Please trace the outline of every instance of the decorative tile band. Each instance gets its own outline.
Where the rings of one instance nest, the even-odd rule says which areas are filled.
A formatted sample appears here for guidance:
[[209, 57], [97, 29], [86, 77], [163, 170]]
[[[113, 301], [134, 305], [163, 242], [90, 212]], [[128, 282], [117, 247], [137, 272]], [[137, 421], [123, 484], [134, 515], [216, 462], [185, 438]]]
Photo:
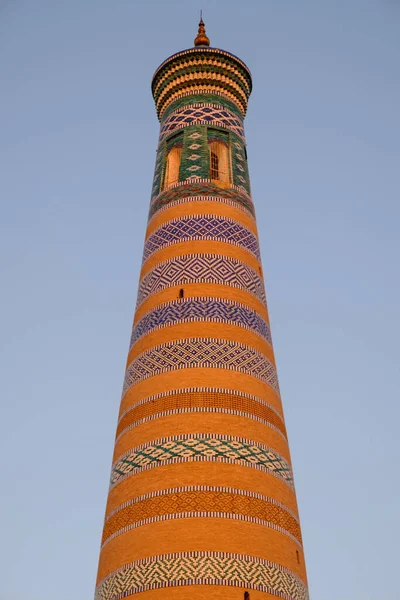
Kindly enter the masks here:
[[185, 518], [219, 518], [239, 520], [254, 523], [274, 529], [289, 536], [301, 546], [301, 535], [299, 523], [294, 514], [287, 508], [273, 499], [244, 490], [210, 486], [187, 486], [153, 492], [129, 501], [111, 513], [107, 519], [103, 530], [102, 545], [121, 534], [143, 525], [160, 521]]
[[110, 486], [113, 487], [128, 477], [140, 471], [179, 462], [207, 461], [233, 463], [267, 472], [281, 479], [294, 490], [293, 476], [291, 468], [288, 462], [274, 450], [262, 444], [247, 439], [224, 435], [200, 434], [183, 434], [180, 435], [153, 441], [134, 448], [121, 456], [113, 465], [111, 475]]
[[160, 305], [146, 314], [134, 325], [130, 343], [130, 350], [139, 338], [157, 329], [186, 322], [211, 322], [231, 324], [251, 331], [259, 335], [272, 345], [270, 330], [268, 324], [256, 311], [241, 303], [220, 298], [198, 297], [192, 297], [185, 299], [180, 299]]
[[229, 286], [243, 290], [253, 295], [265, 304], [266, 300], [264, 286], [262, 278], [255, 270], [245, 263], [230, 257], [213, 254], [187, 254], [174, 257], [158, 264], [144, 276], [139, 285], [137, 307], [141, 305], [148, 297], [170, 287], [177, 286], [183, 286], [193, 283], [209, 283]]
[[152, 199], [149, 214], [149, 220], [162, 207], [169, 204], [174, 201], [195, 196], [208, 196], [207, 200], [212, 200], [216, 199], [220, 201], [224, 199], [233, 201], [235, 206], [247, 209], [252, 216], [255, 216], [254, 206], [250, 197], [243, 186], [241, 188], [233, 186], [229, 189], [223, 189], [213, 184], [211, 180], [207, 179], [195, 179], [197, 180], [181, 182], [163, 191]]
[[184, 388], [161, 393], [143, 399], [126, 409], [120, 416], [117, 428], [116, 439], [132, 428], [144, 422], [170, 414], [178, 414], [192, 412], [210, 412], [231, 414], [256, 420], [274, 429], [287, 439], [286, 429], [282, 416], [268, 403], [255, 396], [234, 390], [218, 388]]
[[250, 418], [266, 425], [277, 431], [286, 439], [286, 430], [282, 417], [268, 404], [257, 398], [227, 390], [217, 390], [210, 388], [200, 391], [197, 387], [191, 390], [176, 390], [147, 398], [135, 404], [121, 415], [116, 434], [117, 439], [134, 427], [151, 420], [172, 414], [205, 413], [203, 412], [230, 414], [246, 418]]
[[251, 231], [232, 219], [210, 215], [197, 215], [177, 218], [165, 223], [150, 235], [145, 243], [143, 257], [143, 264], [155, 252], [163, 248], [186, 241], [205, 240], [225, 242], [242, 248], [253, 254], [260, 261], [260, 252], [257, 238]]
[[205, 125], [225, 128], [232, 131], [236, 134], [244, 141], [245, 137], [242, 120], [229, 110], [221, 105], [217, 105], [209, 103], [197, 103], [183, 107], [176, 110], [163, 121], [160, 131], [160, 143], [164, 140], [166, 136], [178, 129], [194, 125]]
[[188, 338], [167, 343], [156, 346], [138, 355], [126, 369], [122, 398], [129, 388], [146, 379], [164, 373], [182, 369], [205, 368], [230, 370], [247, 374], [260, 380], [267, 384], [279, 395], [278, 379], [274, 365], [262, 354], [249, 346], [232, 341], [216, 338]]
[[242, 121], [243, 121], [243, 117], [241, 111], [235, 103], [228, 100], [220, 95], [213, 96], [212, 94], [208, 94], [206, 98], [202, 95], [191, 94], [176, 100], [169, 105], [164, 112], [163, 115], [162, 123], [173, 113], [178, 109], [182, 109], [186, 106], [202, 105], [205, 103], [215, 108], [222, 106], [227, 109]]
[[303, 581], [288, 569], [278, 564], [256, 557], [240, 554], [205, 551], [164, 554], [142, 559], [126, 565], [115, 571], [100, 582], [96, 590], [95, 600], [120, 600], [125, 597], [141, 592], [168, 587], [198, 585], [211, 585], [232, 586], [256, 590], [260, 592], [264, 592], [285, 600], [309, 600], [307, 588]]

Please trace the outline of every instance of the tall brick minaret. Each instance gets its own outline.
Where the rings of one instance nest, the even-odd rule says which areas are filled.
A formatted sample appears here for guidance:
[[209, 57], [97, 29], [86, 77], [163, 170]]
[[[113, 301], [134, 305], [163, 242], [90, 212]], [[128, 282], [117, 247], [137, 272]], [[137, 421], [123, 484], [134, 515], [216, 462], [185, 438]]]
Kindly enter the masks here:
[[243, 122], [252, 85], [250, 71], [240, 59], [225, 51], [210, 47], [202, 19], [194, 47], [171, 56], [156, 70], [151, 86], [161, 126], [153, 186], [134, 323], [121, 402], [98, 572], [96, 600], [117, 600], [138, 594], [144, 600], [262, 600], [273, 599], [304, 600], [308, 598], [305, 565], [293, 477], [270, 332], [254, 209], [251, 196]]

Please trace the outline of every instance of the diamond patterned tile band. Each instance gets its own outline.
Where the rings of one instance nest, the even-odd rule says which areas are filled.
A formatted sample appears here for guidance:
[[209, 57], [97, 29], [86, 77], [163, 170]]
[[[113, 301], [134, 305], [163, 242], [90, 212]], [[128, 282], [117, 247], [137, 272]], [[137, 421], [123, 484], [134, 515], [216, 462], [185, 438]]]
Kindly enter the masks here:
[[166, 136], [178, 129], [192, 125], [204, 125], [224, 128], [234, 132], [244, 141], [245, 138], [243, 124], [242, 120], [231, 111], [221, 105], [205, 103], [190, 104], [176, 110], [163, 121], [160, 132], [160, 143], [164, 140]]
[[233, 341], [216, 338], [190, 338], [176, 341], [156, 346], [137, 356], [128, 367], [126, 371], [122, 395], [123, 397], [128, 389], [145, 379], [170, 371], [195, 368], [227, 369], [247, 374], [260, 380], [267, 384], [279, 395], [279, 389], [277, 375], [274, 365], [262, 354], [251, 347]]
[[135, 342], [143, 336], [157, 329], [185, 322], [198, 322], [202, 321], [232, 324], [252, 331], [261, 336], [270, 344], [272, 344], [270, 330], [268, 324], [256, 311], [241, 303], [218, 298], [194, 297], [193, 298], [181, 299], [157, 306], [154, 310], [146, 314], [133, 328], [130, 345], [130, 349]]
[[178, 256], [156, 265], [140, 282], [137, 303], [137, 307], [141, 305], [147, 297], [169, 287], [194, 283], [212, 283], [230, 286], [244, 290], [254, 295], [262, 302], [266, 302], [263, 280], [257, 272], [246, 264], [230, 257], [211, 254], [188, 254], [182, 256]]
[[114, 463], [111, 474], [110, 486], [113, 487], [129, 476], [143, 470], [177, 462], [208, 461], [233, 463], [267, 472], [281, 479], [294, 490], [293, 476], [291, 468], [288, 462], [274, 450], [262, 444], [242, 438], [232, 436], [204, 434], [184, 434], [150, 442], [129, 450]]
[[187, 486], [185, 487], [168, 489], [149, 493], [126, 502], [111, 513], [106, 520], [102, 540], [102, 545], [119, 535], [146, 524], [166, 520], [188, 518], [215, 518], [232, 519], [250, 522], [271, 528], [287, 535], [301, 546], [301, 534], [298, 519], [289, 509], [273, 499], [250, 491], [229, 488], [210, 486]]
[[143, 257], [143, 263], [155, 252], [170, 245], [186, 241], [202, 240], [219, 241], [235, 245], [244, 249], [250, 252], [260, 261], [260, 252], [257, 238], [251, 231], [232, 219], [210, 215], [197, 215], [199, 216], [182, 217], [165, 223], [151, 235], [145, 243]]
[[267, 593], [285, 600], [308, 600], [309, 596], [305, 585], [294, 573], [278, 564], [252, 556], [218, 552], [198, 552], [174, 553], [150, 557], [125, 565], [101, 581], [96, 590], [95, 600], [120, 600], [124, 597], [149, 590], [175, 586], [210, 585], [232, 586], [251, 589]]

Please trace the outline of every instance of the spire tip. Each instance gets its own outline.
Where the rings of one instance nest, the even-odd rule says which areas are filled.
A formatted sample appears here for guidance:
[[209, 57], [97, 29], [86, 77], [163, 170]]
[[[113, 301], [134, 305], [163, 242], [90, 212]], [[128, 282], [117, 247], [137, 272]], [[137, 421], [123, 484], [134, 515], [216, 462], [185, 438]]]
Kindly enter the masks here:
[[203, 21], [202, 14], [202, 10], [200, 10], [200, 19], [198, 31], [198, 34], [194, 41], [194, 45], [197, 46], [208, 46], [210, 45], [210, 41], [206, 34], [205, 25]]

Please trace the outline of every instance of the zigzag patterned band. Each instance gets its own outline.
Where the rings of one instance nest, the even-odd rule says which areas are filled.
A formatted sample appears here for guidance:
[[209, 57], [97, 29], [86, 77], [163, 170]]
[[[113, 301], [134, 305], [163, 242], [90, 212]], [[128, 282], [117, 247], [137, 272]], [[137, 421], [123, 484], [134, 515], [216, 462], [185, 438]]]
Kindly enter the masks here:
[[150, 235], [145, 244], [142, 263], [145, 263], [153, 253], [171, 245], [182, 242], [200, 240], [219, 241], [240, 247], [250, 252], [260, 261], [260, 252], [257, 237], [249, 230], [235, 220], [213, 215], [197, 215], [195, 216], [181, 217], [162, 224], [157, 230]]
[[156, 346], [137, 356], [128, 367], [126, 371], [122, 394], [122, 398], [129, 388], [146, 379], [160, 374], [181, 369], [203, 368], [231, 370], [243, 373], [256, 378], [267, 384], [279, 395], [279, 387], [275, 366], [261, 353], [249, 346], [232, 341], [215, 338], [190, 338], [179, 340]]
[[180, 299], [160, 305], [150, 312], [146, 314], [134, 325], [130, 342], [130, 348], [143, 336], [157, 329], [186, 322], [197, 322], [201, 321], [223, 323], [234, 325], [250, 330], [261, 336], [271, 345], [272, 341], [269, 327], [267, 323], [256, 311], [241, 303], [220, 298], [200, 297], [192, 297], [185, 299]]
[[267, 593], [286, 600], [308, 600], [309, 596], [305, 584], [294, 573], [278, 564], [255, 557], [230, 553], [214, 552], [202, 552], [198, 551], [160, 555], [141, 560], [125, 565], [100, 582], [97, 588], [95, 600], [117, 600], [140, 592], [174, 586], [207, 585], [233, 586], [252, 589]]
[[152, 419], [172, 414], [180, 414], [192, 412], [210, 412], [230, 414], [254, 419], [276, 430], [286, 439], [286, 429], [282, 418], [274, 408], [257, 397], [235, 391], [212, 388], [190, 388], [182, 390], [175, 390], [145, 398], [127, 409], [121, 416], [117, 428], [116, 439], [135, 426]]
[[182, 256], [178, 256], [156, 265], [140, 282], [137, 303], [137, 308], [150, 296], [170, 287], [194, 283], [212, 283], [234, 287], [249, 292], [265, 304], [266, 302], [263, 280], [258, 273], [248, 265], [230, 257], [211, 254], [188, 254]]
[[189, 486], [180, 488], [173, 488], [150, 493], [130, 501], [121, 506], [110, 514], [106, 521], [103, 532], [102, 545], [119, 535], [146, 524], [163, 520], [182, 518], [204, 517], [231, 519], [246, 521], [255, 523], [272, 528], [289, 536], [301, 545], [301, 535], [299, 523], [295, 516], [289, 509], [273, 499], [249, 491], [230, 488], [207, 486]]
[[288, 462], [274, 450], [260, 443], [232, 436], [205, 434], [184, 434], [150, 442], [132, 449], [121, 456], [113, 465], [111, 474], [110, 485], [112, 487], [119, 483], [125, 478], [143, 470], [177, 462], [210, 461], [234, 463], [268, 472], [284, 481], [290, 487], [294, 490], [293, 476], [291, 468]]

